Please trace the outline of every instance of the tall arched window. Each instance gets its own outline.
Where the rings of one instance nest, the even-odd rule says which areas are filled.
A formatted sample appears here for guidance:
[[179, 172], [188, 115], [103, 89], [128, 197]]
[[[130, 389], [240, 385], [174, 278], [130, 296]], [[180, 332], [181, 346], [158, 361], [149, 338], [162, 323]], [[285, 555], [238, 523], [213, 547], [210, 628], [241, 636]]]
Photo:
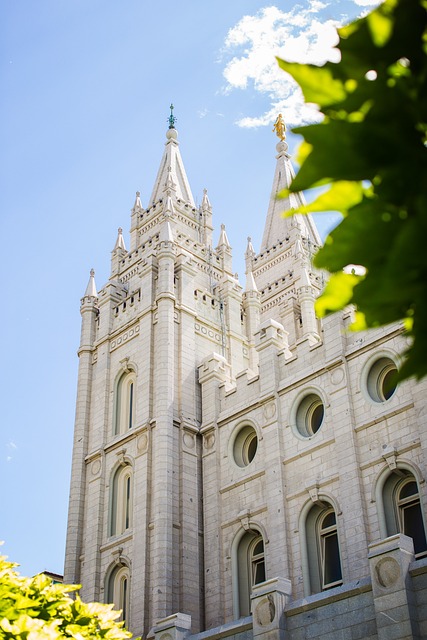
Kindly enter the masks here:
[[423, 517], [421, 509], [418, 485], [414, 476], [408, 471], [399, 469], [399, 473], [395, 472], [391, 473], [384, 484], [383, 491], [383, 503], [387, 534], [389, 536], [399, 533], [405, 534], [413, 539], [415, 556], [420, 557], [427, 555], [427, 542]]
[[122, 375], [117, 382], [115, 397], [115, 403], [114, 430], [114, 434], [124, 433], [135, 425], [135, 392], [136, 380], [134, 371], [130, 370]]
[[130, 528], [132, 523], [132, 471], [131, 466], [127, 464], [117, 469], [113, 477], [111, 492], [110, 535], [120, 535]]
[[237, 582], [238, 602], [238, 617], [246, 616], [250, 615], [250, 596], [254, 585], [265, 581], [266, 577], [264, 547], [264, 541], [262, 536], [257, 530], [249, 530], [243, 536], [238, 544], [237, 553], [237, 566], [233, 576]]
[[108, 579], [106, 594], [106, 603], [110, 603], [114, 604], [114, 609], [122, 611], [121, 612], [120, 620], [124, 621], [126, 626], [129, 622], [130, 583], [130, 578], [128, 566], [119, 566], [113, 570]]
[[342, 584], [342, 572], [338, 532], [335, 512], [331, 505], [326, 503], [313, 505], [307, 516], [306, 523], [306, 538], [308, 567], [311, 593], [316, 593]]

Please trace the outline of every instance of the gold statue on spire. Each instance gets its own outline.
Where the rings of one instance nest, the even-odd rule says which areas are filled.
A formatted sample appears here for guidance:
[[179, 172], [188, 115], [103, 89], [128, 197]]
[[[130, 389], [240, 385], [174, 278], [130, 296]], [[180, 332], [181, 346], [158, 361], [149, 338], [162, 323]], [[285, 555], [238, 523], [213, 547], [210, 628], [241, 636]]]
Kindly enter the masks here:
[[272, 131], [275, 132], [281, 141], [285, 140], [286, 136], [286, 125], [281, 113], [280, 112], [274, 124]]

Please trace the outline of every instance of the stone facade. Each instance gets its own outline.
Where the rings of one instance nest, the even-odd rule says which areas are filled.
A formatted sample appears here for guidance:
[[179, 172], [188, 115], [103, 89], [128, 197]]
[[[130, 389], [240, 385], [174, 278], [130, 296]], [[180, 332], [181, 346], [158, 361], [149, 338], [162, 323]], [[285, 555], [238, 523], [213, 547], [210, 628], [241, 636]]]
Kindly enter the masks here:
[[424, 516], [426, 509], [426, 382], [394, 385], [392, 377], [407, 342], [400, 325], [357, 334], [348, 332], [352, 309], [318, 321], [313, 304], [324, 283], [323, 274], [314, 270], [310, 259], [321, 242], [311, 216], [280, 217], [282, 207], [293, 208], [301, 196], [280, 204], [274, 197], [293, 177], [286, 142], [277, 144], [277, 162], [260, 255], [256, 254], [249, 239], [246, 254], [246, 283], [243, 289], [232, 271], [232, 251], [223, 225], [217, 249], [212, 248], [212, 210], [206, 191], [199, 207], [195, 205], [178, 146], [176, 130], [171, 126], [148, 208], [142, 207], [139, 192], [132, 209], [130, 251], [126, 250], [121, 230], [112, 254], [110, 280], [98, 293], [92, 272], [81, 306], [82, 331], [65, 571], [65, 581], [80, 583], [83, 599], [115, 602], [132, 632], [160, 640], [218, 638], [301, 639], [427, 638], [427, 567]]

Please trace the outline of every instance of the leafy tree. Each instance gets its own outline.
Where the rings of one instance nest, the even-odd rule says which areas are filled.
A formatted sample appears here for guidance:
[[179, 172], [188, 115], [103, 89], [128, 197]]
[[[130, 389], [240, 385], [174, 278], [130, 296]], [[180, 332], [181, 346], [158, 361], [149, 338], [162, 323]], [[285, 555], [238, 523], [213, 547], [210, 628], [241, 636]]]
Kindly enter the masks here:
[[[292, 129], [304, 137], [299, 153], [300, 169], [290, 188], [293, 192], [329, 183], [331, 187], [310, 204], [299, 209], [300, 213], [336, 210], [343, 214], [343, 220], [330, 235], [315, 258], [315, 267], [327, 269], [332, 275], [324, 292], [317, 302], [317, 313], [322, 316], [354, 302], [357, 310], [354, 328], [361, 329], [401, 321], [412, 340], [400, 372], [401, 379], [414, 375], [419, 378], [427, 374], [427, 13], [427, 0], [388, 0], [368, 15], [339, 30], [341, 59], [338, 63], [328, 62], [321, 67], [287, 62], [279, 59], [279, 65], [300, 84], [307, 102], [317, 103], [325, 117], [322, 123]], [[351, 264], [365, 266], [366, 274], [344, 273], [343, 268]]]
[[72, 638], [76, 640], [101, 640], [125, 640], [133, 635], [123, 628], [123, 622], [115, 622], [121, 613], [113, 610], [113, 606], [95, 603], [84, 604], [78, 596], [73, 600], [68, 594], [80, 587], [53, 583], [51, 579], [43, 574], [30, 578], [21, 577], [15, 569], [17, 565], [7, 561], [4, 556], [0, 556], [0, 639], [39, 640], [61, 640], [65, 638]]

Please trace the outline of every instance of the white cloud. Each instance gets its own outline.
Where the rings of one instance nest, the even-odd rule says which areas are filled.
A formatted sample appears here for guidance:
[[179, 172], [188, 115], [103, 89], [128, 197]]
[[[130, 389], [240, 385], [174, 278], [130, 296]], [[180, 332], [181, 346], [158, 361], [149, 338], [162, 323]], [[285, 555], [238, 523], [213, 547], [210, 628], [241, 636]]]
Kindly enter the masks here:
[[12, 461], [13, 457], [13, 453], [18, 449], [18, 447], [14, 441], [11, 440], [6, 443], [6, 447], [8, 454], [6, 457], [6, 460], [8, 463]]
[[379, 3], [372, 0], [353, 0], [354, 3], [359, 6], [366, 7], [372, 7], [378, 5]]
[[[271, 107], [261, 115], [243, 117], [236, 123], [242, 127], [256, 127], [270, 124], [274, 121], [280, 111], [284, 112], [286, 122], [291, 125], [317, 121], [321, 118], [319, 112], [304, 103], [301, 91], [292, 78], [279, 69], [275, 56], [291, 61], [303, 63], [322, 64], [327, 61], [338, 62], [340, 52], [334, 47], [338, 42], [337, 28], [343, 21], [331, 19], [327, 4], [318, 0], [307, 0], [302, 4], [297, 4], [290, 11], [285, 12], [275, 6], [264, 7], [254, 16], [245, 15], [228, 33], [222, 50], [223, 57], [231, 57], [222, 72], [227, 84], [222, 90], [226, 94], [235, 89], [246, 89], [250, 86], [258, 93], [268, 97]], [[358, 4], [366, 4], [367, 0], [353, 0]], [[321, 16], [326, 13], [325, 19]]]

